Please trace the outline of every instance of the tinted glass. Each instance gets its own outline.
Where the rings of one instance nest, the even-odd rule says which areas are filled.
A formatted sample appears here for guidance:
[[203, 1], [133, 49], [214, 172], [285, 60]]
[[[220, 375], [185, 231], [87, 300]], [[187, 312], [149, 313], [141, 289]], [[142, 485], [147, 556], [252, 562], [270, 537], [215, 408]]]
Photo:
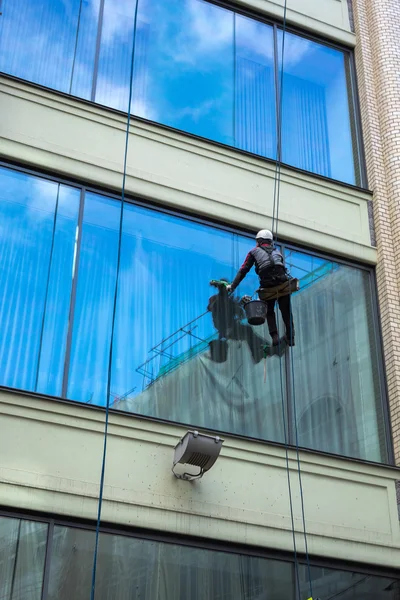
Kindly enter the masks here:
[[42, 596], [42, 591], [48, 527], [47, 523], [34, 522], [4, 517], [0, 517], [0, 598], [10, 600], [21, 600], [27, 598], [31, 600], [40, 600]]
[[374, 461], [387, 460], [382, 425], [383, 421], [378, 370], [378, 357], [374, 332], [371, 282], [369, 272], [291, 250], [286, 253], [287, 265], [292, 275], [300, 279], [301, 290], [293, 295], [294, 320], [296, 331], [296, 346], [292, 353], [293, 362], [291, 376], [295, 392], [298, 432], [300, 445], [330, 452], [368, 459]]
[[[229, 298], [225, 292], [209, 285], [211, 280], [230, 279], [249, 249], [249, 244], [230, 233], [193, 222], [126, 204], [117, 314], [112, 383], [112, 401], [115, 408], [244, 435], [283, 441], [282, 421], [281, 366], [278, 356], [270, 357], [264, 374], [263, 346], [270, 342], [266, 326], [256, 328], [247, 324], [239, 296]], [[253, 295], [259, 281], [252, 275], [240, 291]]]
[[200, 0], [171, 0], [167, 3], [163, 0], [141, 0], [139, 6], [138, 46], [135, 101], [137, 114], [197, 135], [233, 145], [234, 65], [234, 13]]
[[[284, 344], [272, 347], [268, 324], [274, 313], [261, 325], [249, 325], [242, 300], [245, 295], [256, 299], [260, 281], [253, 268], [232, 296], [227, 295], [224, 283], [210, 283], [223, 278], [230, 282], [255, 242], [250, 238], [195, 221], [125, 202], [114, 336], [111, 340], [121, 201], [88, 191], [82, 198], [79, 189], [7, 169], [1, 169], [1, 200], [0, 277], [3, 293], [1, 307], [0, 384], [105, 406], [110, 386], [109, 404], [119, 410], [264, 440], [285, 442], [285, 424], [289, 442], [296, 443], [296, 426], [301, 446], [385, 463], [387, 457], [371, 272], [286, 248], [286, 262], [291, 274], [300, 280], [300, 290], [291, 296], [296, 344], [290, 352]], [[279, 336], [286, 334], [279, 309], [275, 306]], [[109, 369], [111, 343], [113, 359]], [[78, 213], [83, 221], [78, 228]]]
[[[137, 598], [141, 600], [191, 598], [195, 600], [213, 600], [224, 598], [235, 600], [259, 600], [264, 597], [270, 600], [292, 600], [309, 597], [309, 582], [307, 566], [301, 564], [297, 567], [300, 586], [300, 594], [295, 588], [295, 568], [291, 562], [217, 551], [193, 547], [100, 533], [97, 563], [96, 598], [103, 599], [123, 600], [127, 598]], [[64, 600], [86, 598], [90, 596], [95, 532], [56, 526], [54, 532], [48, 596], [50, 600]], [[347, 600], [397, 600], [400, 580], [350, 571], [310, 566], [314, 598], [343, 598]]]
[[71, 297], [73, 279], [75, 275], [78, 227], [77, 226], [80, 196], [80, 191], [60, 184], [59, 188], [55, 226], [52, 251], [52, 257], [47, 291], [40, 350], [40, 356], [36, 391], [57, 396], [62, 396], [62, 389]]
[[82, 229], [82, 236], [78, 267], [78, 282], [74, 312], [72, 343], [68, 384], [68, 397], [88, 403], [105, 405], [108, 376], [108, 367], [111, 337], [111, 323], [115, 285], [118, 241], [119, 213], [120, 204], [109, 198], [91, 193], [86, 193]]
[[89, 98], [88, 91], [93, 72], [95, 44], [90, 43], [95, 34], [97, 17], [95, 7], [96, 3], [82, 2], [78, 0], [53, 0], [49, 2], [45, 0], [16, 0], [4, 5], [2, 18], [0, 22], [0, 70], [24, 79], [55, 89]]
[[[283, 597], [288, 600], [294, 600], [292, 580], [292, 565], [288, 563], [177, 545], [101, 533], [99, 541], [96, 587], [96, 598], [122, 600], [126, 598], [138, 598], [142, 600], [190, 598], [201, 600], [222, 598], [258, 600], [261, 591], [270, 590], [268, 597], [278, 600]], [[88, 597], [90, 593], [94, 543], [94, 533], [65, 527], [55, 527], [49, 585], [49, 599], [59, 600]]]
[[[133, 93], [131, 111], [136, 115], [183, 131], [270, 158], [276, 158], [276, 78], [273, 27], [203, 0], [138, 0], [138, 18], [135, 32], [135, 0], [16, 0], [4, 3], [0, 27], [0, 71], [126, 112], [128, 108], [132, 54], [134, 47]], [[282, 141], [283, 161], [296, 167], [350, 183], [360, 183], [354, 113], [350, 108], [351, 80], [348, 54], [341, 51], [291, 33], [286, 33], [284, 63]], [[280, 52], [282, 32], [278, 31], [277, 46]]]
[[[354, 152], [352, 138], [353, 133], [350, 118], [348, 87], [348, 65], [344, 52], [286, 32], [283, 63], [282, 140], [282, 158], [284, 162], [297, 167], [349, 183], [356, 183]], [[282, 32], [279, 30], [278, 43], [280, 59], [279, 69], [282, 69]]]
[[[60, 394], [69, 303], [74, 240], [79, 197], [79, 191], [36, 177], [3, 168], [0, 171], [1, 184], [0, 189], [0, 283], [2, 291], [2, 299], [0, 303], [0, 376], [1, 384], [19, 388], [44, 391], [48, 393]], [[40, 384], [37, 389], [37, 383], [39, 360], [41, 364]], [[50, 317], [50, 310], [54, 311]]]

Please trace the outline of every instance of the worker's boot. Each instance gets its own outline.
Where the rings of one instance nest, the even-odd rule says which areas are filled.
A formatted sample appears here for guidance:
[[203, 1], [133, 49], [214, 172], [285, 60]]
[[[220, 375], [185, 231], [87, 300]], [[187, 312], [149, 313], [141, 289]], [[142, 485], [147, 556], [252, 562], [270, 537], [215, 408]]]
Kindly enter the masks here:
[[271, 334], [272, 341], [272, 345], [274, 346], [278, 346], [279, 344], [279, 338], [278, 333], [273, 333], [275, 334]]

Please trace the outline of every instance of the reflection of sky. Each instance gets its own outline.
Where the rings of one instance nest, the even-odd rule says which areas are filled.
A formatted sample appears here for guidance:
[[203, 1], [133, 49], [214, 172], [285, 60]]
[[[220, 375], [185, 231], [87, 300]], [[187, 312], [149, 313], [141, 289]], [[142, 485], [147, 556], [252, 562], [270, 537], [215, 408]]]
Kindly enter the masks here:
[[[73, 274], [77, 276], [76, 302], [71, 320], [72, 343], [68, 376], [67, 397], [104, 406], [106, 399], [113, 305], [116, 278], [120, 201], [90, 192], [85, 195], [80, 253], [74, 269], [80, 189], [3, 168], [0, 172], [0, 283], [3, 294], [0, 303], [0, 384], [60, 396], [64, 374]], [[198, 339], [206, 340], [215, 333], [210, 313], [197, 320], [206, 310], [209, 296], [216, 293], [208, 284], [212, 278], [232, 277], [254, 243], [253, 239], [208, 225], [127, 203], [125, 207], [111, 378], [111, 401], [127, 392], [131, 398], [141, 393], [144, 380], [137, 370], [152, 354], [151, 349], [195, 318], [194, 337], [186, 335], [169, 349], [169, 353], [154, 360], [148, 366], [153, 379], [165, 372], [173, 357], [187, 358], [192, 347], [196, 356]], [[293, 298], [298, 344], [296, 368], [300, 378], [312, 377], [305, 349], [322, 347], [316, 361], [327, 374], [327, 389], [340, 393], [337, 382], [357, 378], [369, 384], [356, 393], [364, 411], [375, 404], [373, 363], [377, 354], [370, 342], [371, 336], [369, 315], [370, 279], [368, 272], [345, 266], [295, 250], [285, 249], [288, 268], [305, 283]], [[169, 402], [182, 401], [187, 407], [187, 422], [191, 422], [191, 385], [210, 385], [207, 426], [225, 428], [222, 418], [225, 409], [236, 410], [232, 403], [233, 379], [243, 400], [245, 390], [250, 408], [263, 401], [253, 385], [253, 377], [262, 375], [262, 365], [251, 360], [243, 337], [242, 342], [230, 343], [228, 362], [211, 364], [207, 354], [157, 381], [157, 394], [152, 397], [152, 386], [145, 392], [152, 403], [142, 413], [160, 417], [157, 399], [166, 385], [170, 395], [159, 400], [167, 404], [166, 418], [175, 418], [168, 410]], [[253, 294], [259, 283], [253, 269], [240, 286], [238, 295]], [[246, 417], [237, 415], [233, 431], [247, 433]], [[221, 395], [217, 406], [213, 406], [215, 385]], [[265, 400], [271, 407], [279, 400], [274, 395]], [[371, 437], [375, 435], [374, 419], [369, 426]], [[264, 337], [265, 328], [257, 328], [256, 333]], [[219, 380], [220, 366], [227, 373]], [[252, 339], [260, 347], [263, 337]], [[350, 343], [357, 350], [350, 353]], [[205, 341], [202, 352], [209, 347]]]
[[[273, 41], [272, 27], [202, 0], [139, 0], [136, 36], [132, 110], [137, 115], [201, 136], [269, 157], [275, 157], [276, 140]], [[96, 102], [126, 111], [128, 107], [130, 67], [134, 29], [135, 0], [104, 0], [104, 7], [97, 78], [93, 81], [100, 0], [85, 0], [80, 8], [80, 0], [15, 0], [5, 4], [0, 24], [0, 70], [43, 85], [89, 99], [93, 91]], [[344, 57], [342, 52], [287, 32], [284, 61], [283, 161], [299, 167], [351, 183], [355, 180]]]
[[[193, 221], [126, 203], [113, 357], [112, 391], [119, 395], [133, 388], [137, 394], [142, 390], [143, 379], [137, 368], [153, 355], [150, 350], [189, 322], [195, 319], [194, 337], [186, 335], [180, 340], [174, 337], [170, 355], [161, 356], [149, 365], [154, 378], [173, 356], [181, 355], [216, 333], [209, 313], [197, 320], [206, 310], [209, 297], [217, 292], [209, 284], [209, 280], [224, 277], [231, 280], [254, 243], [253, 239]], [[71, 291], [76, 229], [80, 194], [78, 189], [7, 170], [2, 168], [2, 235], [0, 276], [4, 293], [0, 309], [0, 322], [3, 333], [0, 351], [0, 371], [3, 383], [29, 389], [36, 389], [36, 374], [39, 367], [38, 391], [57, 395], [61, 394]], [[92, 193], [86, 193], [81, 246], [78, 265], [78, 283], [73, 328], [68, 390], [68, 396], [79, 400], [105, 404], [113, 298], [115, 284], [120, 203], [116, 200]], [[318, 278], [324, 265], [329, 271], [334, 263], [295, 250], [286, 250], [287, 265], [293, 275], [312, 285], [312, 277]], [[258, 279], [253, 269], [239, 287], [237, 296], [253, 295], [258, 286]], [[52, 249], [55, 208], [57, 212]], [[45, 301], [47, 313], [42, 323]], [[42, 325], [44, 329], [40, 347]]]
[[[354, 163], [350, 125], [344, 54], [337, 50], [286, 32], [284, 56], [282, 143], [282, 157], [284, 161], [295, 166], [350, 183], [355, 183]], [[278, 34], [278, 46], [281, 57], [282, 39], [282, 32]]]

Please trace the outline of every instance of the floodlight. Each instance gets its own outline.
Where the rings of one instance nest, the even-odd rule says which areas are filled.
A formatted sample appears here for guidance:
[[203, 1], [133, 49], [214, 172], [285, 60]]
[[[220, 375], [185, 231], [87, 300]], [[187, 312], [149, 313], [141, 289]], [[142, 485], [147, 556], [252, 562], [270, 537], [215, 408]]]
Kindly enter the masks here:
[[[223, 441], [220, 437], [202, 434], [197, 431], [188, 431], [182, 438], [176, 446], [174, 456], [172, 471], [177, 478], [190, 481], [199, 478], [214, 465], [220, 453]], [[175, 472], [175, 468], [178, 463], [191, 465], [199, 467], [200, 471], [195, 474], [185, 472], [182, 474]]]

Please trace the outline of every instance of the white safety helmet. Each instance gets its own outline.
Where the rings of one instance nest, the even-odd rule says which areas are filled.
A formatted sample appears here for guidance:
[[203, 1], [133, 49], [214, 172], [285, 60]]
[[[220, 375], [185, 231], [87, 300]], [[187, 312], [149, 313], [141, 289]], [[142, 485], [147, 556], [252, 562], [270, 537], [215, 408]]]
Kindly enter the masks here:
[[273, 236], [271, 231], [264, 229], [258, 232], [256, 236], [256, 240], [262, 239], [271, 241], [273, 240]]

